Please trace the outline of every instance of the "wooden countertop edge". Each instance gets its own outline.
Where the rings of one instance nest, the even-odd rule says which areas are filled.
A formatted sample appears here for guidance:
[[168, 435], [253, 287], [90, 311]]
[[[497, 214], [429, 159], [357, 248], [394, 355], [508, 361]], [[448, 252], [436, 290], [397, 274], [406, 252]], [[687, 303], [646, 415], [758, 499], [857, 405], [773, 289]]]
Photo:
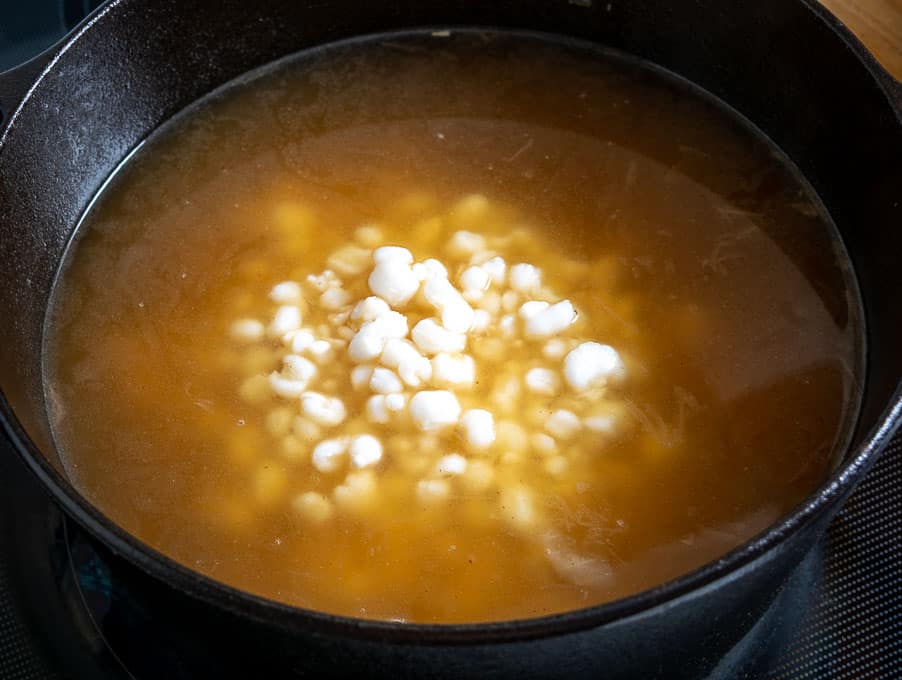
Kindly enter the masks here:
[[822, 4], [841, 20], [862, 42], [891, 75], [902, 82], [902, 0], [821, 0]]

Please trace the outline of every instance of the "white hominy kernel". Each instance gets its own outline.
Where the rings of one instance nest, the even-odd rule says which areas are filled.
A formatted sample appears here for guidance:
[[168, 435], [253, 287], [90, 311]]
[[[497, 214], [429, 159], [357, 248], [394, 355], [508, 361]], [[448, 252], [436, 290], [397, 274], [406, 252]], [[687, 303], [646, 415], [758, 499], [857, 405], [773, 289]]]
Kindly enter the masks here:
[[542, 465], [547, 473], [553, 477], [563, 477], [570, 468], [570, 462], [563, 456], [551, 456], [550, 458], [546, 458], [545, 461]]
[[517, 409], [521, 391], [520, 382], [519, 378], [515, 376], [506, 376], [498, 379], [495, 384], [491, 393], [491, 398], [495, 405], [501, 412], [508, 413], [514, 412]]
[[350, 457], [353, 465], [358, 468], [368, 467], [377, 463], [382, 459], [383, 449], [381, 442], [373, 436], [368, 434], [364, 434], [352, 438], [349, 448]]
[[354, 233], [354, 238], [363, 245], [369, 247], [373, 247], [383, 241], [383, 235], [381, 229], [374, 225], [365, 225], [356, 229]]
[[350, 310], [345, 310], [340, 312], [334, 313], [328, 316], [328, 322], [333, 326], [341, 326], [347, 322], [350, 316]]
[[459, 454], [453, 453], [444, 456], [440, 458], [436, 466], [436, 473], [442, 475], [460, 475], [466, 472], [467, 466], [467, 459]]
[[475, 313], [473, 309], [464, 301], [457, 303], [450, 304], [441, 310], [441, 320], [444, 327], [453, 332], [460, 333], [468, 333], [472, 328], [474, 323]]
[[382, 394], [397, 393], [401, 392], [403, 388], [401, 381], [395, 373], [389, 369], [381, 367], [376, 367], [373, 371], [370, 381], [370, 387], [374, 392]]
[[562, 358], [567, 352], [568, 347], [567, 342], [559, 338], [551, 338], [545, 345], [542, 350], [543, 354], [546, 358], [554, 360]]
[[495, 471], [493, 466], [489, 462], [481, 460], [473, 460], [468, 462], [466, 471], [462, 474], [461, 478], [464, 488], [468, 491], [476, 493], [483, 492], [489, 488], [494, 481]]
[[347, 326], [340, 326], [335, 330], [335, 334], [340, 338], [347, 344], [351, 340], [355, 334], [354, 330]]
[[366, 408], [367, 414], [371, 422], [375, 423], [384, 424], [389, 422], [389, 413], [387, 409], [386, 400], [386, 395], [373, 395], [366, 401]]
[[552, 435], [559, 439], [567, 439], [571, 438], [577, 434], [581, 427], [581, 421], [573, 412], [565, 409], [560, 409], [553, 412], [545, 421], [544, 425], [546, 430]]
[[287, 399], [293, 399], [301, 396], [307, 388], [309, 380], [298, 380], [287, 378], [277, 372], [272, 372], [269, 377], [269, 385], [272, 392], [278, 396]]
[[326, 340], [317, 340], [312, 343], [308, 349], [309, 354], [319, 363], [322, 364], [331, 357], [333, 348], [331, 343]]
[[325, 426], [332, 426], [337, 425], [345, 419], [346, 415], [346, 411], [343, 403], [339, 398], [331, 397], [315, 392], [307, 392], [301, 396], [301, 406], [304, 413], [314, 421], [319, 424]]
[[329, 520], [334, 515], [334, 510], [330, 501], [320, 493], [309, 491], [295, 497], [292, 503], [293, 509], [309, 521], [316, 523], [322, 523]]
[[371, 291], [393, 306], [400, 306], [405, 304], [419, 291], [420, 281], [412, 270], [409, 264], [404, 263], [402, 259], [390, 259], [379, 262], [368, 277], [368, 284]]
[[307, 330], [301, 329], [291, 334], [291, 340], [290, 344], [291, 350], [295, 353], [300, 353], [309, 347], [315, 340], [314, 334]]
[[592, 416], [583, 418], [583, 423], [587, 429], [594, 432], [608, 434], [613, 433], [616, 429], [616, 419], [611, 415], [604, 415], [600, 416]]
[[317, 367], [310, 361], [303, 357], [291, 354], [289, 354], [283, 357], [283, 368], [282, 373], [283, 377], [292, 380], [301, 381], [306, 384], [317, 375]]
[[344, 455], [347, 451], [348, 447], [348, 442], [347, 438], [340, 438], [323, 440], [313, 448], [312, 457], [312, 463], [315, 468], [321, 472], [325, 473], [334, 472], [340, 467]]
[[437, 452], [440, 447], [440, 439], [434, 432], [420, 434], [413, 445], [412, 449], [421, 454], [429, 454]]
[[474, 311], [471, 331], [476, 332], [483, 332], [487, 330], [491, 324], [492, 318], [490, 313], [483, 309], [478, 309]]
[[501, 490], [500, 499], [502, 517], [514, 527], [523, 530], [532, 528], [536, 523], [538, 518], [530, 491], [521, 485]]
[[423, 297], [442, 314], [442, 325], [450, 331], [457, 333], [466, 333], [473, 326], [473, 310], [457, 289], [445, 278], [434, 278], [427, 281], [423, 285]]
[[417, 484], [416, 491], [417, 497], [421, 502], [429, 504], [446, 500], [450, 493], [450, 487], [447, 481], [443, 479], [428, 479], [426, 480], [420, 480]]
[[279, 407], [269, 412], [266, 417], [265, 422], [265, 427], [266, 431], [275, 437], [277, 437], [287, 434], [291, 429], [294, 416], [294, 412], [290, 409], [286, 407]]
[[618, 374], [623, 371], [623, 365], [618, 353], [613, 347], [594, 342], [584, 342], [569, 352], [564, 360], [564, 375], [567, 382], [574, 390], [582, 391], [597, 385], [603, 385], [609, 378]]
[[510, 314], [506, 314], [500, 320], [498, 326], [503, 336], [510, 338], [514, 336], [516, 332], [516, 318]]
[[557, 445], [554, 439], [546, 433], [534, 433], [530, 438], [530, 443], [534, 451], [544, 456], [551, 455], [557, 451]]
[[448, 274], [447, 270], [441, 262], [433, 258], [429, 258], [421, 263], [417, 263], [412, 266], [414, 273], [420, 281], [425, 281], [437, 278], [447, 278]]
[[256, 375], [244, 380], [239, 388], [239, 394], [242, 399], [249, 403], [259, 403], [266, 400], [270, 396], [271, 390], [269, 379], [266, 375]]
[[515, 311], [519, 304], [519, 295], [514, 291], [508, 290], [501, 297], [502, 309], [506, 312], [510, 313]]
[[481, 264], [481, 268], [484, 269], [491, 279], [491, 281], [494, 285], [499, 286], [505, 282], [506, 268], [506, 262], [501, 256], [495, 256]]
[[268, 335], [273, 338], [280, 338], [285, 334], [291, 331], [297, 330], [301, 325], [301, 311], [299, 307], [291, 305], [286, 305], [278, 308], [272, 320], [268, 329]]
[[550, 306], [548, 302], [537, 300], [531, 300], [523, 303], [520, 307], [518, 313], [519, 317], [525, 321], [548, 308]]
[[548, 474], [554, 477], [559, 477], [565, 474], [569, 468], [569, 461], [563, 456], [557, 454], [546, 459], [543, 464], [543, 467]]
[[340, 285], [340, 283], [335, 275], [333, 271], [326, 269], [320, 275], [311, 274], [306, 277], [306, 280], [312, 287], [320, 292], [324, 292], [330, 288], [335, 287]]
[[449, 241], [447, 245], [447, 251], [451, 256], [461, 258], [469, 256], [476, 252], [485, 248], [485, 239], [481, 235], [468, 231], [462, 230], [454, 233]]
[[476, 338], [471, 342], [472, 352], [479, 360], [494, 362], [501, 362], [507, 358], [508, 347], [506, 342], [499, 338], [489, 337]]
[[279, 445], [279, 454], [286, 460], [292, 462], [298, 462], [304, 458], [308, 448], [306, 444], [293, 434], [288, 434], [281, 438]]
[[463, 290], [462, 296], [469, 301], [474, 301], [482, 298], [492, 282], [490, 275], [483, 267], [475, 266], [470, 266], [461, 273], [460, 278], [460, 284]]
[[468, 355], [455, 355], [440, 353], [433, 357], [431, 362], [432, 370], [432, 379], [437, 386], [461, 388], [472, 387], [475, 382], [475, 361]]
[[480, 300], [475, 303], [479, 308], [484, 310], [492, 316], [496, 316], [500, 313], [502, 306], [502, 296], [497, 292], [493, 291], [489, 291]]
[[394, 412], [400, 411], [405, 407], [407, 402], [407, 398], [405, 394], [393, 393], [385, 396], [384, 403], [386, 410]]
[[[473, 265], [480, 266], [498, 254], [495, 251], [486, 249], [474, 252], [469, 259], [468, 264]], [[493, 237], [491, 241], [497, 242], [500, 237]]]
[[386, 341], [380, 360], [386, 366], [397, 369], [402, 380], [407, 384], [413, 387], [418, 387], [425, 382], [431, 379], [432, 373], [432, 367], [428, 359], [420, 354], [416, 347], [408, 340], [393, 338]]
[[513, 420], [501, 420], [496, 424], [497, 441], [498, 445], [509, 451], [517, 453], [521, 453], [526, 450], [529, 442], [528, 435], [522, 426]]
[[438, 310], [440, 310], [449, 305], [456, 304], [466, 304], [466, 302], [459, 292], [447, 278], [441, 277], [428, 279], [423, 285], [423, 296], [430, 304]]
[[397, 261], [408, 265], [413, 263], [414, 259], [411, 252], [406, 248], [398, 246], [383, 246], [376, 249], [373, 253], [373, 259], [374, 263], [378, 264], [391, 261]]
[[448, 271], [442, 262], [434, 258], [428, 258], [422, 263], [429, 273], [429, 278], [448, 278]]
[[480, 450], [485, 449], [492, 445], [496, 438], [494, 419], [492, 413], [483, 409], [470, 409], [461, 415], [461, 423], [463, 427], [465, 437], [468, 444], [475, 449]]
[[554, 395], [560, 390], [560, 379], [557, 373], [551, 369], [543, 368], [532, 368], [526, 374], [525, 379], [525, 383], [528, 390], [536, 394], [547, 395]]
[[584, 425], [591, 431], [606, 434], [614, 434], [622, 426], [627, 415], [626, 409], [622, 403], [614, 401], [602, 400], [592, 405], [584, 415], [583, 420]]
[[431, 380], [432, 376], [432, 366], [430, 361], [426, 357], [420, 356], [418, 358], [403, 361], [399, 364], [398, 373], [402, 380], [408, 385], [415, 388]]
[[290, 304], [299, 302], [302, 298], [302, 291], [299, 283], [291, 281], [286, 281], [273, 286], [269, 293], [269, 298], [274, 302], [278, 304]]
[[345, 289], [338, 287], [334, 287], [324, 291], [320, 297], [320, 304], [324, 309], [331, 310], [336, 310], [341, 308], [350, 303], [351, 299], [351, 295]]
[[396, 311], [390, 311], [383, 314], [371, 323], [377, 324], [386, 339], [393, 338], [404, 338], [408, 332], [408, 324], [407, 317]]
[[380, 321], [384, 317], [380, 317], [364, 324], [351, 340], [348, 347], [348, 354], [353, 361], [360, 363], [375, 359], [381, 355], [387, 339], [386, 328]]
[[427, 318], [417, 323], [411, 334], [413, 341], [421, 352], [428, 354], [435, 354], [439, 352], [462, 352], [466, 345], [466, 338], [464, 334], [452, 332], [438, 324], [434, 318]]
[[373, 365], [356, 365], [351, 371], [350, 378], [351, 385], [355, 390], [359, 390], [368, 385], [373, 371]]
[[354, 512], [360, 511], [371, 505], [375, 498], [375, 493], [377, 485], [375, 476], [372, 470], [356, 470], [349, 473], [342, 484], [334, 488], [333, 495], [336, 503], [345, 511]]
[[537, 289], [541, 284], [541, 273], [539, 269], [531, 264], [522, 263], [514, 265], [510, 268], [510, 286], [515, 290], [522, 293], [527, 294]]
[[390, 307], [381, 297], [369, 296], [356, 304], [351, 313], [351, 319], [355, 321], [367, 322], [375, 319], [391, 311]]
[[460, 199], [454, 207], [453, 211], [455, 215], [462, 216], [469, 218], [476, 218], [482, 216], [490, 204], [488, 200], [484, 195], [475, 193], [467, 195]]
[[262, 323], [254, 319], [240, 319], [231, 324], [229, 331], [230, 337], [234, 340], [241, 342], [248, 343], [259, 341], [265, 336], [265, 328]]
[[334, 252], [328, 259], [327, 263], [329, 267], [337, 271], [344, 276], [352, 276], [360, 274], [367, 268], [371, 261], [371, 251], [354, 245], [347, 245]]
[[294, 419], [293, 426], [293, 431], [295, 436], [299, 439], [306, 442], [310, 442], [318, 440], [322, 437], [322, 429], [318, 424], [302, 416], [298, 416]]
[[498, 459], [498, 463], [504, 466], [511, 467], [518, 467], [522, 465], [525, 459], [522, 451], [512, 451], [504, 451]]
[[460, 417], [461, 408], [456, 396], [451, 392], [443, 390], [420, 391], [411, 398], [409, 408], [411, 416], [418, 427], [424, 431], [431, 431], [438, 430], [456, 423]]
[[569, 300], [562, 300], [537, 313], [526, 321], [525, 332], [528, 337], [548, 337], [564, 330], [574, 323], [577, 317], [576, 311]]

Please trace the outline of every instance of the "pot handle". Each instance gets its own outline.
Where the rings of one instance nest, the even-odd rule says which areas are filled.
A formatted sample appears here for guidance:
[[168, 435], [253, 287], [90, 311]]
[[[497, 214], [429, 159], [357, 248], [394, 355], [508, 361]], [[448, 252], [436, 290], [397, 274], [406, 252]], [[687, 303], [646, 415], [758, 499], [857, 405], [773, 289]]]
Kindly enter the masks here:
[[58, 45], [56, 44], [24, 63], [0, 73], [0, 140], [2, 140], [4, 131], [14, 113], [40, 74], [53, 57]]

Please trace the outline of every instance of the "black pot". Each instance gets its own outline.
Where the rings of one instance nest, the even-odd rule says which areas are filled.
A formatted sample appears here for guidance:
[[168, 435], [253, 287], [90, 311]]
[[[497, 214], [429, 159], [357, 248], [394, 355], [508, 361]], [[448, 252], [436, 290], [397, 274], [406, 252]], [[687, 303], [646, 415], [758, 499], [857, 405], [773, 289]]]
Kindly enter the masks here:
[[[811, 0], [687, 0], [680, 2], [564, 0], [428, 0], [296, 2], [281, 0], [242, 1], [118, 0], [104, 6], [60, 45], [17, 71], [0, 75], [0, 107], [7, 114], [0, 138], [0, 334], [0, 407], [4, 428], [25, 461], [60, 506], [100, 544], [139, 609], [175, 634], [160, 655], [172, 660], [166, 672], [185, 677], [374, 674], [435, 677], [478, 676], [697, 677], [708, 672], [758, 618], [877, 456], [902, 418], [902, 310], [898, 272], [902, 240], [902, 90], [836, 20]], [[136, 144], [179, 109], [233, 77], [297, 50], [351, 36], [418, 26], [462, 25], [539, 30], [597, 42], [654, 62], [700, 85], [744, 114], [792, 158], [818, 192], [836, 222], [855, 265], [866, 310], [868, 374], [859, 424], [848, 453], [829, 481], [777, 525], [716, 562], [662, 586], [613, 603], [556, 616], [486, 625], [427, 626], [355, 620], [292, 608], [232, 589], [184, 568], [137, 541], [91, 506], [66, 480], [49, 431], [42, 390], [40, 356], [46, 304], [63, 251], [81, 212], [104, 180]]]

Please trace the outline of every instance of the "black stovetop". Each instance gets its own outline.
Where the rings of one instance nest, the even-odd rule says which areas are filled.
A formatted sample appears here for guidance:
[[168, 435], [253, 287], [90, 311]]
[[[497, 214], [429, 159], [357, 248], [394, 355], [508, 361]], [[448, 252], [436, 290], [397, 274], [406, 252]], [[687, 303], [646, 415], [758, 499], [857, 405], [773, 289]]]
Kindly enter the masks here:
[[[741, 679], [902, 678], [902, 496], [902, 435], [898, 436], [832, 524], [828, 535], [809, 555], [776, 600], [774, 606], [718, 668], [715, 679]], [[151, 679], [167, 675], [158, 663], [159, 654], [139, 651], [165, 649], [165, 631], [156, 630], [152, 621], [112, 616], [118, 587], [90, 539], [60, 513], [4, 441], [0, 439], [0, 680], [101, 680], [125, 678]], [[0, 0], [0, 71], [23, 62], [58, 39], [99, 2], [95, 0]], [[123, 644], [130, 637], [140, 638], [140, 644]]]

